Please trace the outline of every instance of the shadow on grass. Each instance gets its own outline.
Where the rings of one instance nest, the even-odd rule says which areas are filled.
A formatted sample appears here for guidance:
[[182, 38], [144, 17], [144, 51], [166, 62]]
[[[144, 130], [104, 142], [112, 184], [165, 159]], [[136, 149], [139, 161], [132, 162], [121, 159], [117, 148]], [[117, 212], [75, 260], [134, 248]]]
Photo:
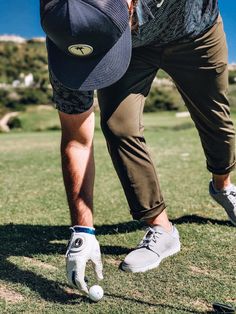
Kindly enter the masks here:
[[[66, 292], [65, 287], [63, 288], [62, 284], [46, 278], [29, 270], [22, 269], [10, 261], [9, 257], [13, 256], [32, 257], [38, 254], [44, 255], [55, 254], [65, 254], [65, 243], [60, 243], [60, 241], [68, 240], [70, 234], [68, 226], [45, 226], [39, 225], [9, 224], [0, 226], [0, 237], [1, 241], [0, 260], [0, 279], [12, 283], [19, 283], [38, 293], [44, 300], [65, 304], [69, 304], [76, 299], [76, 302], [84, 302], [85, 298], [76, 294]], [[110, 225], [106, 225], [96, 226], [97, 235], [112, 235], [120, 233], [128, 233], [143, 229], [144, 225], [138, 222], [132, 221]], [[206, 218], [194, 215], [180, 217], [171, 221], [176, 224], [194, 223], [199, 224], [208, 224], [208, 223], [228, 226], [232, 226], [228, 222], [219, 220]], [[121, 246], [111, 246], [101, 246], [102, 254], [111, 255], [119, 255], [128, 253], [131, 249]], [[141, 302], [143, 301], [133, 299], [134, 302]], [[163, 305], [153, 304], [153, 306], [165, 306]]]
[[172, 310], [174, 311], [173, 313], [181, 312], [182, 313], [189, 313], [202, 314], [211, 313], [213, 312], [209, 312], [203, 311], [205, 312], [194, 310], [193, 310], [177, 306], [173, 306], [173, 305], [150, 302], [145, 301], [138, 299], [127, 297], [122, 295], [112, 294], [105, 293], [105, 296], [110, 297], [114, 299], [119, 299], [132, 302], [150, 306], [153, 307], [157, 307], [159, 308]]
[[[1, 241], [0, 260], [0, 279], [10, 283], [16, 283], [21, 284], [27, 287], [32, 291], [36, 292], [44, 300], [52, 302], [57, 302], [63, 304], [71, 304], [76, 298], [76, 303], [88, 301], [88, 299], [78, 294], [68, 293], [65, 287], [63, 288], [62, 284], [35, 273], [30, 270], [21, 269], [20, 267], [8, 259], [12, 256], [25, 257], [33, 257], [38, 254], [42, 255], [57, 254], [65, 254], [66, 247], [65, 243], [60, 243], [60, 241], [68, 240], [70, 236], [70, 232], [67, 226], [45, 226], [39, 225], [9, 224], [0, 226], [0, 237]], [[136, 222], [123, 223], [117, 224], [111, 226], [107, 225], [97, 227], [98, 234], [113, 234], [136, 231], [137, 229], [142, 228], [140, 224]], [[120, 255], [129, 252], [129, 249], [121, 246], [101, 246], [101, 249], [104, 254]]]
[[130, 222], [116, 223], [118, 224], [107, 225], [95, 226], [96, 228], [96, 234], [98, 235], [102, 235], [126, 233], [132, 232], [143, 229], [145, 225], [145, 224], [138, 221], [128, 221]]
[[41, 298], [47, 301], [53, 302], [57, 302], [63, 304], [70, 304], [72, 300], [76, 299], [78, 303], [82, 301], [86, 298], [76, 293], [67, 293], [59, 283], [52, 280], [46, 278], [29, 270], [25, 270], [21, 269], [13, 263], [9, 261], [1, 256], [0, 259], [0, 264], [1, 270], [0, 275], [0, 279], [7, 281], [11, 283], [17, 283], [23, 285], [28, 288], [32, 291], [38, 293]]
[[226, 226], [232, 227], [232, 225], [229, 221], [225, 220], [221, 220], [204, 217], [196, 215], [186, 215], [179, 218], [173, 219], [171, 219], [172, 223], [177, 225], [184, 224], [213, 224], [217, 225]]

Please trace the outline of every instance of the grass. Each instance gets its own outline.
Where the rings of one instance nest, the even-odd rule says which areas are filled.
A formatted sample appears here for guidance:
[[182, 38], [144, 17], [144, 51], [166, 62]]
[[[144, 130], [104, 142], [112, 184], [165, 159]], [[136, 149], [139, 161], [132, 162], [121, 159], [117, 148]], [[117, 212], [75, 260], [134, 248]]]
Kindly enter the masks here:
[[34, 131], [38, 132], [42, 131], [59, 130], [60, 128], [60, 123], [58, 117], [57, 111], [52, 107], [54, 106], [48, 105], [35, 106], [31, 105], [33, 106], [27, 106], [26, 111], [20, 112], [18, 116], [14, 119], [16, 119], [18, 123], [17, 127], [12, 131], [16, 132], [19, 131], [30, 132]]
[[[227, 220], [225, 213], [208, 195], [208, 182], [211, 175], [206, 171], [204, 158], [197, 133], [189, 118], [175, 118], [174, 113], [145, 114], [146, 136], [158, 173], [171, 220], [175, 223], [181, 235], [182, 249], [179, 254], [163, 261], [159, 268], [142, 274], [128, 274], [118, 270], [119, 263], [131, 248], [135, 246], [143, 235], [142, 227], [137, 221], [132, 223], [124, 196], [105, 147], [105, 142], [98, 125], [98, 117], [95, 135], [96, 178], [95, 187], [95, 222], [103, 256], [105, 277], [102, 283], [105, 293], [104, 299], [97, 303], [92, 303], [75, 290], [69, 288], [66, 281], [64, 259], [65, 248], [69, 235], [69, 217], [60, 170], [59, 149], [60, 132], [17, 132], [9, 134], [0, 134], [0, 174], [1, 178], [0, 193], [0, 230], [1, 244], [0, 249], [0, 313], [162, 313], [206, 313], [210, 311], [212, 302], [217, 301], [232, 304], [236, 303], [235, 290], [236, 286], [235, 269], [235, 241], [236, 231]], [[87, 271], [91, 286], [95, 281], [90, 264]]]

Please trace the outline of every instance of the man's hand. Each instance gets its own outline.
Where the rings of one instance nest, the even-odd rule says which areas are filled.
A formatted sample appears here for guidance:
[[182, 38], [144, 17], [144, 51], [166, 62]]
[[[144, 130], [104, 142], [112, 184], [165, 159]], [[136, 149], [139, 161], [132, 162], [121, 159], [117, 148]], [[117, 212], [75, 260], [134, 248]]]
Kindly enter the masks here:
[[87, 285], [85, 281], [85, 275], [86, 263], [90, 260], [92, 261], [97, 279], [102, 281], [103, 277], [102, 271], [103, 269], [101, 257], [100, 246], [94, 234], [90, 233], [91, 229], [93, 232], [93, 229], [84, 227], [77, 227], [72, 229], [73, 233], [69, 242], [66, 254], [66, 265], [67, 277], [70, 285], [74, 287], [78, 288], [83, 292], [88, 293], [88, 289]]

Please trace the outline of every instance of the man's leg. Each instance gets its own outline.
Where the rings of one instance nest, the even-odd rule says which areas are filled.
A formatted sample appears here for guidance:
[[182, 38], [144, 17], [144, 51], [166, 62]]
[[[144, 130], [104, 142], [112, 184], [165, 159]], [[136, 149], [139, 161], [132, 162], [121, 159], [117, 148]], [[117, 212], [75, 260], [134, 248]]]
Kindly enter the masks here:
[[95, 169], [94, 168], [93, 145], [94, 119], [93, 107], [89, 110], [80, 114], [66, 114], [62, 112], [59, 112], [62, 130], [61, 143], [61, 155], [62, 169], [67, 198], [70, 210], [72, 226], [79, 225], [91, 227], [93, 226], [93, 198], [94, 176]]
[[[165, 208], [164, 201], [160, 189], [159, 183], [153, 163], [144, 139], [143, 132], [144, 129], [142, 119], [143, 109], [144, 103], [152, 82], [158, 69], [157, 64], [150, 64], [145, 60], [144, 54], [148, 60], [148, 49], [134, 49], [130, 65], [125, 75], [116, 83], [102, 90], [98, 91], [98, 98], [101, 111], [101, 126], [107, 142], [109, 152], [111, 156], [114, 166], [122, 184], [130, 209], [132, 215], [134, 219], [153, 222], [162, 212]], [[167, 222], [163, 221], [164, 225]]]
[[153, 62], [153, 53], [146, 47], [144, 48], [134, 49], [130, 66], [128, 70], [121, 80], [109, 87], [99, 91], [98, 95], [101, 112], [101, 125], [114, 166], [122, 184], [133, 218], [144, 221], [150, 226], [147, 231], [143, 239], [135, 250], [128, 254], [120, 267], [124, 270], [134, 272], [142, 272], [158, 266], [162, 259], [176, 253], [180, 250], [180, 245], [178, 231], [171, 224], [168, 219], [163, 198], [160, 189], [159, 183], [153, 163], [144, 139], [142, 118], [144, 102], [156, 73], [158, 66], [158, 52], [156, 54]]
[[215, 25], [207, 32], [192, 42], [180, 45], [174, 45], [165, 49], [162, 60], [163, 60], [162, 68], [169, 73], [174, 80], [190, 112], [192, 118], [198, 130], [206, 158], [208, 170], [212, 173], [213, 180], [210, 183], [210, 193], [213, 198], [224, 207], [231, 221], [236, 225], [236, 188], [230, 183], [230, 172], [235, 168], [235, 132], [233, 123], [230, 117], [230, 109], [227, 97], [228, 80], [227, 59], [227, 47], [221, 18], [219, 17]]
[[170, 222], [169, 222], [164, 202], [153, 162], [145, 142], [143, 135], [142, 115], [145, 98], [142, 94], [131, 94], [122, 101], [117, 108], [113, 108], [114, 112], [113, 111], [108, 120], [106, 118], [108, 110], [112, 110], [112, 106], [106, 106], [111, 103], [116, 104], [114, 93], [109, 94], [112, 98], [108, 100], [108, 93], [104, 98], [103, 90], [99, 95], [101, 111], [101, 123], [103, 131], [107, 141], [108, 149], [124, 190], [131, 213], [134, 219], [145, 221], [148, 225], [160, 225], [168, 231], [172, 229]]
[[230, 173], [229, 173], [222, 175], [218, 175], [213, 173], [212, 175], [215, 188], [218, 190], [222, 190], [224, 189], [231, 184], [231, 182]]

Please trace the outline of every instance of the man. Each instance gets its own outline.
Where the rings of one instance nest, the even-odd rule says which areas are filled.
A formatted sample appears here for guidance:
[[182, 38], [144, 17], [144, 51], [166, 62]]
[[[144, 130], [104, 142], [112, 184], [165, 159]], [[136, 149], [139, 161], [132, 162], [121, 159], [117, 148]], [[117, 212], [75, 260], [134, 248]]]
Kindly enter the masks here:
[[[140, 0], [136, 1], [112, 0], [55, 0], [43, 0], [41, 4], [41, 15], [42, 25], [48, 36], [47, 42], [50, 76], [54, 94], [54, 100], [59, 113], [62, 129], [61, 151], [63, 176], [71, 215], [72, 227], [72, 234], [67, 251], [67, 276], [70, 284], [87, 293], [88, 289], [84, 279], [86, 263], [89, 259], [93, 261], [98, 279], [102, 279], [102, 265], [99, 245], [95, 237], [92, 209], [94, 170], [92, 142], [94, 121], [92, 105], [93, 95], [92, 90], [98, 89], [98, 96], [101, 113], [101, 124], [113, 163], [125, 192], [133, 218], [146, 222], [149, 226], [147, 232], [137, 248], [127, 255], [121, 267], [125, 271], [142, 272], [158, 266], [162, 259], [176, 253], [181, 249], [178, 232], [168, 219], [157, 176], [143, 136], [142, 115], [144, 101], [159, 68], [163, 69], [172, 77], [188, 108], [198, 130], [207, 161], [207, 168], [213, 174], [209, 187], [211, 196], [224, 207], [232, 223], [236, 226], [236, 187], [230, 183], [230, 173], [235, 165], [234, 140], [235, 133], [229, 114], [229, 106], [226, 94], [228, 77], [227, 66], [227, 48], [217, 0]], [[131, 51], [128, 11], [130, 12], [132, 32], [132, 56]]]

